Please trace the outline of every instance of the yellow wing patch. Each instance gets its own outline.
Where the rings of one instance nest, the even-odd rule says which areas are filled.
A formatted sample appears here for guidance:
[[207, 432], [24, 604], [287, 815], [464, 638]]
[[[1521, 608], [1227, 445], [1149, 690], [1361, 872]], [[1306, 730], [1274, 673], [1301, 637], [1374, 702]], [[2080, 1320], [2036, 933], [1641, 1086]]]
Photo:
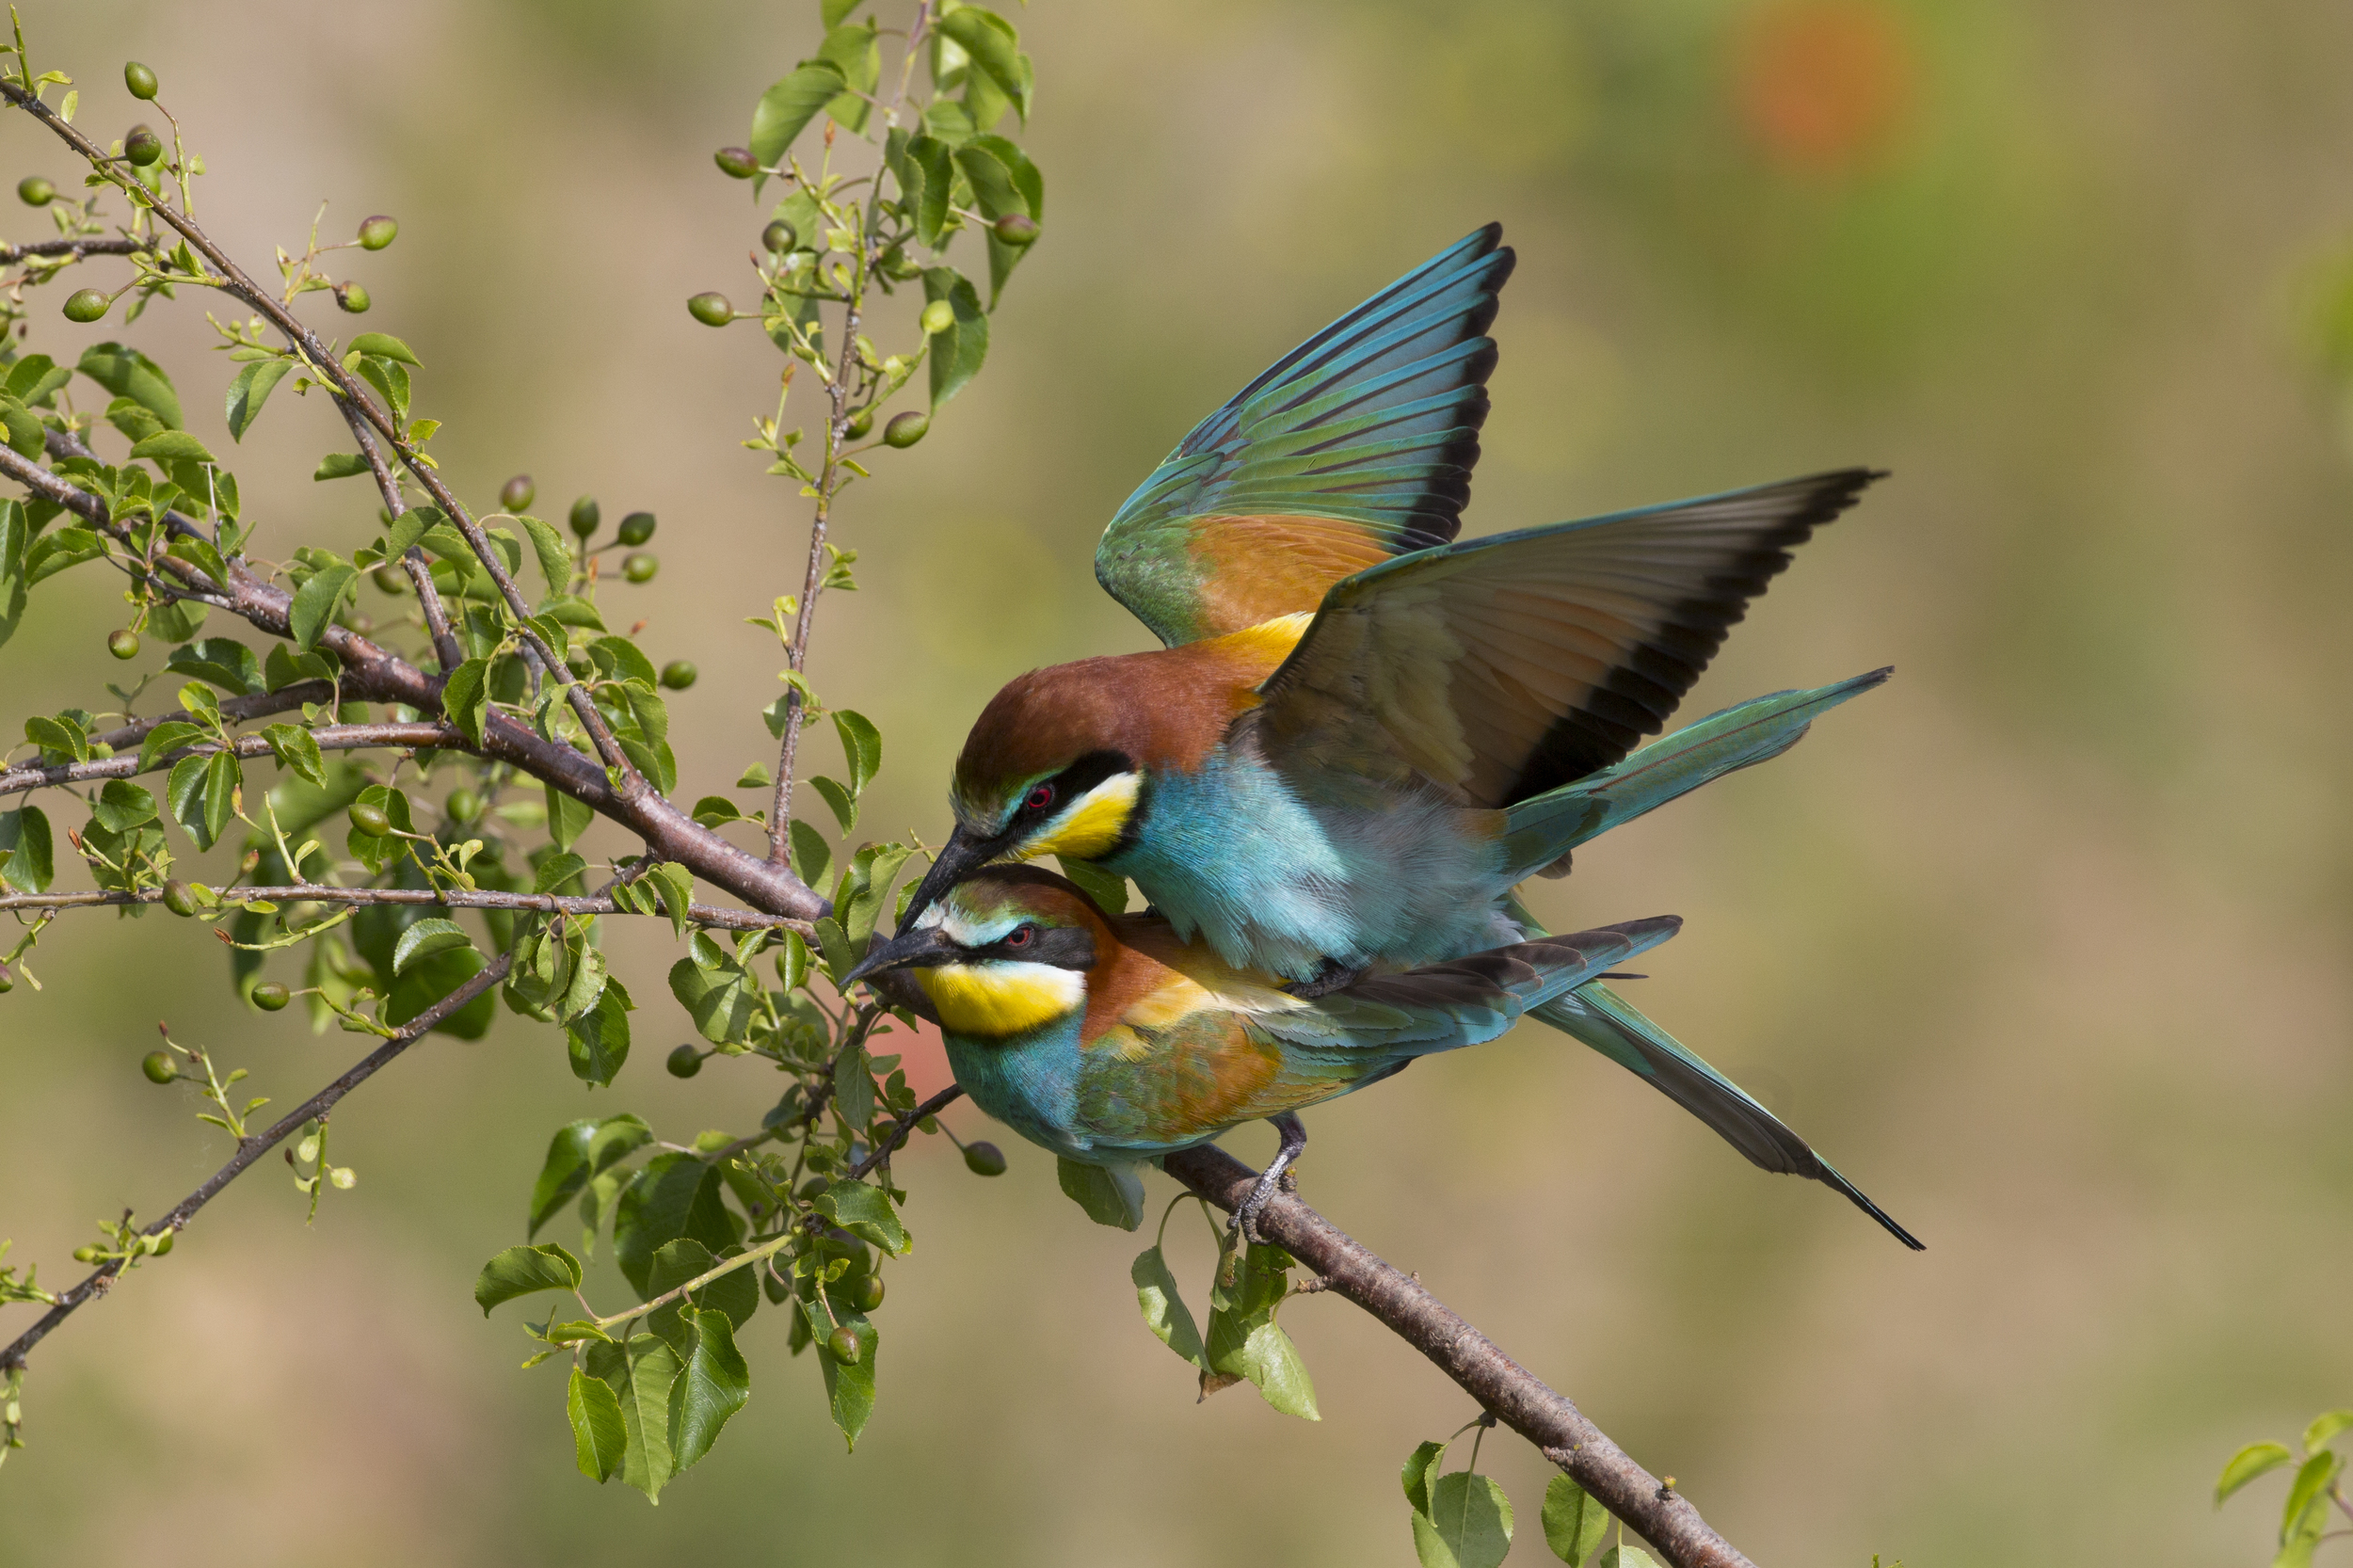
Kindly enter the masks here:
[[1080, 972], [1049, 965], [994, 962], [982, 965], [949, 965], [915, 969], [915, 974], [949, 1031], [961, 1034], [998, 1038], [1016, 1034], [1067, 1016], [1084, 1004], [1086, 978]]

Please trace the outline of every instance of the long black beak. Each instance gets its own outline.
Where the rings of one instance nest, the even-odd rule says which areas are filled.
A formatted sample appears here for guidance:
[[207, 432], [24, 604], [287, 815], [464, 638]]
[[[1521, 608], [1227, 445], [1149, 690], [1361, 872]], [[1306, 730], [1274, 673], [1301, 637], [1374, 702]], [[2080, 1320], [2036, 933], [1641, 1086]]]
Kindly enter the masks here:
[[897, 928], [903, 933], [910, 929], [917, 919], [940, 896], [970, 873], [1003, 852], [1000, 841], [978, 840], [960, 825], [953, 830], [910, 900]]
[[843, 988], [878, 971], [905, 968], [933, 967], [956, 962], [965, 952], [937, 927], [918, 927], [904, 921], [897, 933], [888, 940], [874, 940], [864, 957], [840, 983]]

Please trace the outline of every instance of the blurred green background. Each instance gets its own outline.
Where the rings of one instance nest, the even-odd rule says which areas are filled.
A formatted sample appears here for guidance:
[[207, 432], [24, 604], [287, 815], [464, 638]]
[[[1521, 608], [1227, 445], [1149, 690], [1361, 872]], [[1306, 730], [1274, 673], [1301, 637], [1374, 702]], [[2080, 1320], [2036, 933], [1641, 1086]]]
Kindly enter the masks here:
[[[1171, 0], [1042, 4], [1020, 14], [1041, 83], [1031, 146], [1048, 181], [1047, 235], [1008, 294], [986, 372], [921, 447], [850, 494], [838, 537], [862, 551], [863, 592], [825, 603], [817, 681], [888, 737], [872, 824], [940, 836], [945, 769], [977, 705], [1019, 669], [1146, 641], [1090, 581], [1101, 522], [1189, 424], [1308, 329], [1485, 218], [1519, 248], [1470, 530], [1485, 533], [1860, 461], [1897, 474], [1801, 554], [1684, 712], [1894, 663], [1898, 677], [1791, 753], [1608, 838], [1541, 897], [1556, 922], [1684, 914], [1640, 1001], [1771, 1104], [1930, 1245], [1912, 1256], [1823, 1188], [1761, 1175], [1629, 1076], [1539, 1030], [1445, 1060], [1314, 1116], [1306, 1194], [1564, 1391], [1762, 1563], [2264, 1560], [2266, 1505], [2206, 1506], [2222, 1458], [2353, 1394], [2348, 936], [2353, 936], [2347, 428], [2308, 328], [2313, 284], [2353, 224], [2353, 12], [2341, 6], [1791, 0]], [[1285, 1314], [1318, 1379], [1323, 1423], [1289, 1421], [1241, 1389], [1206, 1403], [1136, 1320], [1126, 1237], [1084, 1223], [1026, 1144], [1002, 1181], [970, 1179], [944, 1144], [908, 1158], [917, 1243], [882, 1314], [882, 1409], [849, 1458], [773, 1314], [750, 1326], [753, 1402], [659, 1507], [574, 1473], [556, 1368], [520, 1374], [515, 1307], [487, 1325], [467, 1296], [479, 1261], [515, 1240], [547, 1135], [568, 1117], [633, 1108], [671, 1136], [752, 1122], [775, 1085], [744, 1064], [667, 1080], [669, 944], [636, 928], [615, 950], [649, 1009], [618, 1089], [587, 1096], [546, 1030], [422, 1047], [337, 1115], [334, 1149], [360, 1176], [305, 1230], [297, 1193], [266, 1167], [225, 1195], [174, 1253], [42, 1347], [26, 1387], [30, 1443], [0, 1474], [0, 1563], [1409, 1563], [1398, 1463], [1473, 1413], [1457, 1389], [1339, 1299], [1302, 1300]], [[401, 242], [352, 269], [424, 361], [419, 408], [452, 422], [435, 449], [470, 497], [527, 468], [550, 513], [582, 491], [662, 515], [659, 581], [612, 597], [704, 679], [673, 703], [687, 798], [764, 757], [774, 644], [738, 621], [798, 581], [804, 507], [735, 443], [773, 395], [776, 359], [754, 333], [696, 328], [683, 296], [746, 286], [760, 211], [710, 166], [766, 83], [814, 46], [814, 6], [547, 0], [365, 6], [31, 0], [36, 62], [73, 71], [94, 132], [128, 126], [120, 59], [146, 59], [211, 168], [199, 211], [244, 259], [389, 211]], [[136, 1073], [160, 1016], [290, 1103], [357, 1053], [352, 1039], [240, 1015], [187, 927], [82, 918], [58, 928], [0, 1016], [0, 1231], [56, 1286], [94, 1216], [167, 1204], [218, 1163], [223, 1141]], [[371, 535], [373, 498], [306, 478], [341, 426], [283, 392], [236, 459], [263, 553]], [[7, 720], [96, 698], [113, 589], [88, 569], [46, 591], [6, 656]], [[223, 364], [191, 299], [128, 334], [168, 366], [216, 451]], [[1503, 1437], [1487, 1444], [1533, 1560], [1543, 1461]], [[56, 149], [7, 117], [6, 174], [68, 172]], [[48, 290], [34, 344], [62, 357], [103, 332], [63, 326]], [[1179, 1272], [1206, 1278], [1208, 1234], [1180, 1218]]]

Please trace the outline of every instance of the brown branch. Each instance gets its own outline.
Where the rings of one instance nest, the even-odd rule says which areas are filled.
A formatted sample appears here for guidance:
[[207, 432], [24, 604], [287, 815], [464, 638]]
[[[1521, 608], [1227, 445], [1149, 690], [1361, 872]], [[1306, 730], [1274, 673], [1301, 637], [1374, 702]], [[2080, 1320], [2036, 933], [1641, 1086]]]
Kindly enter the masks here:
[[[310, 903], [348, 905], [401, 905], [507, 910], [587, 916], [634, 914], [605, 894], [572, 896], [468, 888], [343, 888], [324, 885], [301, 884], [218, 888], [225, 915], [236, 904], [256, 900], [280, 904]], [[139, 891], [98, 890], [66, 893], [0, 894], [0, 911], [160, 904], [160, 889]], [[699, 904], [688, 904], [689, 923], [737, 930], [790, 929], [809, 936], [808, 922], [757, 912]]]
[[[78, 763], [49, 766], [28, 766], [0, 770], [0, 794], [46, 787], [94, 782], [161, 771], [182, 758], [225, 749], [217, 744], [203, 742], [159, 754], [150, 768], [142, 769], [136, 753]], [[463, 737], [453, 728], [439, 721], [431, 722], [322, 726], [308, 731], [322, 751], [394, 747], [464, 748]], [[245, 760], [272, 754], [266, 740], [258, 733], [234, 736], [226, 749]]]
[[[1689, 1501], [1643, 1469], [1568, 1400], [1525, 1369], [1419, 1284], [1358, 1243], [1293, 1194], [1278, 1192], [1257, 1219], [1261, 1231], [1326, 1283], [1324, 1287], [1353, 1301], [1422, 1353], [1497, 1417], [1525, 1437], [1626, 1525], [1651, 1542], [1673, 1568], [1753, 1568], [1752, 1561], [1713, 1530]], [[1214, 1146], [1205, 1145], [1164, 1157], [1162, 1167], [1200, 1196], [1230, 1213], [1251, 1192], [1258, 1175]]]
[[[266, 1153], [312, 1119], [324, 1117], [337, 1102], [442, 1021], [503, 981], [510, 966], [510, 955], [502, 954], [477, 974], [407, 1024], [360, 1061], [263, 1132], [241, 1140], [232, 1158], [208, 1179], [140, 1233], [151, 1237], [184, 1228], [202, 1207]], [[23, 1368], [32, 1349], [77, 1309], [107, 1292], [122, 1272], [122, 1259], [107, 1261], [77, 1285], [60, 1294], [52, 1308], [0, 1352], [0, 1371]]]
[[852, 1179], [861, 1178], [876, 1167], [886, 1162], [906, 1141], [915, 1127], [924, 1120], [936, 1114], [963, 1095], [961, 1084], [952, 1084], [894, 1121], [890, 1134], [854, 1165], [849, 1174]]
[[[419, 599], [421, 609], [444, 680], [464, 661], [462, 651], [421, 547], [413, 544], [404, 554], [401, 563]], [[387, 510], [396, 521], [408, 509], [397, 480], [391, 472], [363, 416], [346, 400], [338, 405], [374, 477]]]
[[[293, 711], [308, 703], [326, 703], [334, 696], [333, 683], [319, 680], [306, 680], [265, 693], [221, 698], [219, 706], [223, 720], [234, 722]], [[92, 744], [104, 744], [117, 752], [138, 745], [155, 728], [166, 722], [193, 722], [196, 716], [184, 709], [175, 709], [130, 722], [115, 729], [91, 735]]]
[[120, 238], [91, 236], [31, 242], [19, 245], [0, 244], [0, 265], [36, 257], [64, 256], [75, 261], [90, 255], [126, 255], [150, 251], [160, 248], [154, 239], [138, 237]]

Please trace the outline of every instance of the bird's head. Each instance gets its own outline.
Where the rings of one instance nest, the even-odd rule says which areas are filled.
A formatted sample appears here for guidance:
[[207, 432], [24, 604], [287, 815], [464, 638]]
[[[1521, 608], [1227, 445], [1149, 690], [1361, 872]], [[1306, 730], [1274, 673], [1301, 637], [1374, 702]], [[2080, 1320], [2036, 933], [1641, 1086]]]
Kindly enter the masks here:
[[1002, 866], [979, 869], [902, 925], [888, 941], [877, 940], [844, 984], [885, 970], [906, 969], [928, 997], [945, 1028], [955, 1033], [996, 1038], [1019, 1033], [1079, 1013], [1086, 1006], [1089, 972], [1116, 940], [1101, 913], [1080, 890], [1059, 876], [1028, 866]]

